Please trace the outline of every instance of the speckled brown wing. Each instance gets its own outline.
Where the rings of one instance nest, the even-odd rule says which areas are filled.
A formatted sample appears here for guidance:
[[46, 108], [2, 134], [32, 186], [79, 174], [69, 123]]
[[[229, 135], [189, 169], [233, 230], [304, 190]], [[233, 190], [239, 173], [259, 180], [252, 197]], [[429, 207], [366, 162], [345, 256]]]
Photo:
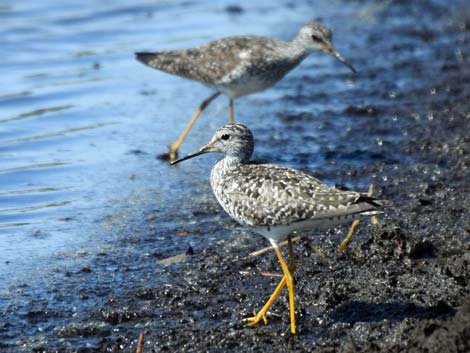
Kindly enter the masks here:
[[[326, 186], [312, 176], [297, 170], [269, 164], [258, 165], [244, 164], [238, 169], [233, 171], [229, 176], [225, 176], [219, 190], [225, 195], [218, 200], [223, 200], [223, 207], [229, 214], [240, 222], [247, 225], [272, 225], [289, 224], [305, 220], [326, 218], [331, 217], [362, 212], [378, 208], [374, 204], [367, 201], [361, 193], [345, 191]], [[243, 179], [244, 183], [240, 185], [239, 181]]]
[[[261, 65], [262, 57], [254, 57], [255, 53], [266, 53], [280, 42], [270, 38], [251, 36], [238, 36], [236, 37], [229, 37], [211, 42], [196, 48], [168, 51], [154, 52], [156, 53], [142, 52], [136, 53], [136, 58], [144, 64], [162, 71], [205, 83], [209, 85], [213, 85], [219, 82], [227, 75], [237, 71], [237, 68], [249, 66], [245, 61], [257, 60], [257, 64]], [[244, 60], [244, 65], [241, 65]]]

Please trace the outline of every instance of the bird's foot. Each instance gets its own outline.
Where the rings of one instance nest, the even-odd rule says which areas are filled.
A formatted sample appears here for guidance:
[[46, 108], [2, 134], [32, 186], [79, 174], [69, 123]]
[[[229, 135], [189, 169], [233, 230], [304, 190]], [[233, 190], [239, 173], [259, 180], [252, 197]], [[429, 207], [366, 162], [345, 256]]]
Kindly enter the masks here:
[[254, 314], [256, 316], [245, 318], [241, 321], [246, 322], [247, 322], [247, 326], [253, 326], [257, 324], [262, 321], [266, 324], [268, 323], [267, 317], [266, 316], [266, 312], [265, 312], [262, 310], [260, 310], [257, 315], [255, 311]]
[[164, 153], [158, 155], [157, 158], [163, 161], [168, 161], [170, 162], [176, 160], [178, 157], [178, 149], [174, 147], [174, 145], [173, 144], [168, 146], [168, 152]]

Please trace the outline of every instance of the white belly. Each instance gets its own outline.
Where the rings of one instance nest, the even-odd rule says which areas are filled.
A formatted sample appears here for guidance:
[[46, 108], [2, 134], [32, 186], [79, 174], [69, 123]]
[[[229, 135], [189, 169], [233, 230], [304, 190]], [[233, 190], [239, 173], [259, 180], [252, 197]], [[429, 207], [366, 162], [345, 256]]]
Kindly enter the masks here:
[[331, 228], [346, 223], [348, 223], [356, 219], [360, 219], [368, 216], [364, 216], [359, 214], [352, 214], [339, 217], [319, 219], [296, 222], [288, 225], [264, 226], [256, 226], [252, 227], [253, 231], [265, 237], [271, 242], [278, 243], [285, 240], [294, 232], [299, 232], [307, 230], [312, 231], [318, 231]]
[[260, 77], [244, 76], [243, 77], [235, 81], [228, 83], [221, 83], [216, 85], [216, 89], [221, 92], [233, 99], [241, 96], [262, 91], [274, 85], [278, 81], [272, 80], [264, 80]]

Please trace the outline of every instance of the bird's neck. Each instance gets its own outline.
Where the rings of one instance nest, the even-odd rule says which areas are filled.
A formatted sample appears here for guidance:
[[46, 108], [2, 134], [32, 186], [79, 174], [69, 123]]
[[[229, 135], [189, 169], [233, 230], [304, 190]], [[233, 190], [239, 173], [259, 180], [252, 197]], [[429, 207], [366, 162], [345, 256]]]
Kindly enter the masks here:
[[296, 58], [300, 61], [310, 54], [314, 51], [310, 48], [306, 47], [305, 43], [305, 39], [299, 36], [297, 36], [288, 42], [288, 46], [287, 50], [289, 51], [291, 57]]
[[219, 186], [226, 175], [228, 175], [238, 168], [242, 163], [240, 158], [236, 158], [228, 156], [221, 159], [216, 163], [212, 169], [211, 174], [211, 184], [214, 191], [218, 190], [218, 186]]
[[243, 163], [242, 159], [239, 158], [241, 157], [228, 156], [224, 156], [223, 158], [218, 161], [215, 165], [213, 169], [213, 173], [217, 173], [218, 177], [223, 177], [226, 173], [230, 173], [232, 171], [236, 169]]
[[245, 162], [239, 157], [241, 156], [233, 156], [227, 155], [218, 162], [222, 164], [221, 165], [222, 169], [227, 170], [231, 170], [236, 168], [241, 164]]

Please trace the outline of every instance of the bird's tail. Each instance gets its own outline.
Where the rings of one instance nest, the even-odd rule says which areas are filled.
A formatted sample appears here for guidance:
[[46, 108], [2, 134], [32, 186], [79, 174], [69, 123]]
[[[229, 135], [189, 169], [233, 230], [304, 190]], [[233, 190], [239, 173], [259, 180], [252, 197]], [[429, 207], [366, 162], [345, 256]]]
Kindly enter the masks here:
[[382, 209], [378, 209], [378, 210], [369, 211], [361, 212], [360, 215], [365, 217], [369, 217], [376, 216], [384, 214], [384, 211]]
[[155, 59], [159, 54], [158, 52], [136, 52], [135, 55], [136, 59], [144, 64], [151, 66], [151, 61]]
[[365, 203], [376, 208], [382, 209], [387, 203], [387, 201], [385, 200], [380, 200], [366, 194], [361, 194], [355, 201], [355, 203], [359, 204], [361, 203]]
[[173, 51], [169, 51], [151, 52], [139, 52], [135, 53], [136, 59], [144, 64], [161, 71], [179, 76], [185, 77], [189, 79], [199, 79], [190, 73], [192, 72], [188, 68], [191, 63], [191, 58], [187, 55], [183, 55], [184, 53], [188, 53], [188, 51], [182, 50], [177, 50]]
[[366, 194], [361, 194], [354, 202], [359, 208], [359, 214], [362, 216], [369, 217], [379, 215], [384, 213], [383, 209], [390, 203], [386, 200], [380, 200], [370, 196]]

